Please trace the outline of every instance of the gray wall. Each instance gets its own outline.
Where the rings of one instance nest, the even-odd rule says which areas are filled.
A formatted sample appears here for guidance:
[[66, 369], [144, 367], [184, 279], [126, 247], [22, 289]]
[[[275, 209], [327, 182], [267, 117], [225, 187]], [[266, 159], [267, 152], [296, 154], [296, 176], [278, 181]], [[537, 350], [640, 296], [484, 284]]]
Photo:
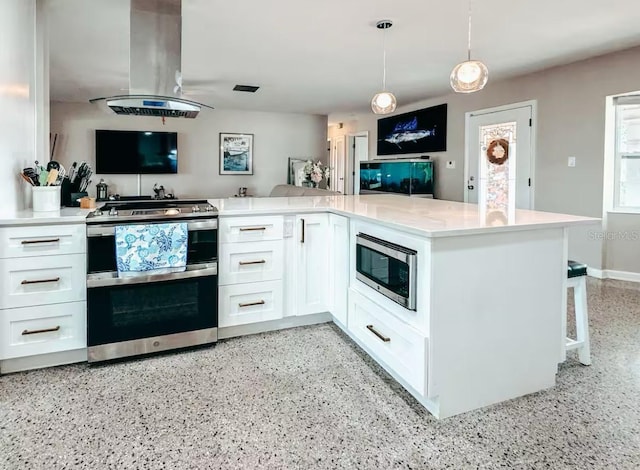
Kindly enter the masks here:
[[[605, 96], [640, 90], [640, 48], [635, 48], [503, 81], [490, 80], [485, 90], [471, 95], [450, 94], [439, 98], [426, 100], [399, 108], [399, 113], [448, 102], [448, 152], [434, 153], [438, 183], [437, 198], [463, 201], [464, 145], [464, 121], [466, 112], [529, 100], [537, 100], [538, 105], [535, 189], [535, 209], [539, 210], [597, 217], [602, 217], [603, 205], [605, 110]], [[640, 273], [640, 241], [623, 242], [610, 241], [605, 244], [588, 230], [572, 230], [570, 240], [570, 255], [583, 261], [594, 267]], [[370, 159], [376, 155], [377, 117], [369, 113], [356, 117], [357, 123], [350, 123], [350, 131], [368, 130], [370, 134]], [[629, 227], [640, 227], [640, 215], [617, 214], [609, 219], [608, 231], [624, 230]], [[574, 169], [567, 166], [567, 156], [577, 156], [577, 163]], [[456, 169], [445, 169], [443, 163], [448, 160], [456, 160]], [[611, 255], [603, 257], [603, 244]]]
[[[326, 159], [327, 116], [286, 113], [277, 113], [219, 110], [205, 110], [195, 119], [167, 119], [164, 127], [160, 118], [118, 116], [111, 112], [106, 112], [91, 104], [51, 102], [51, 130], [59, 134], [55, 158], [67, 165], [74, 161], [86, 160], [95, 167], [95, 129], [147, 130], [178, 132], [178, 175], [143, 175], [142, 180], [142, 194], [150, 195], [155, 182], [164, 185], [165, 189], [181, 197], [229, 197], [236, 194], [239, 186], [247, 187], [250, 195], [267, 196], [274, 185], [287, 183], [288, 157], [308, 157]], [[253, 175], [219, 175], [219, 132], [254, 133], [254, 152]], [[124, 195], [134, 195], [137, 191], [137, 177], [133, 175], [102, 175], [109, 187], [109, 191]], [[101, 175], [94, 175], [89, 191], [91, 195], [95, 195], [95, 187]]]

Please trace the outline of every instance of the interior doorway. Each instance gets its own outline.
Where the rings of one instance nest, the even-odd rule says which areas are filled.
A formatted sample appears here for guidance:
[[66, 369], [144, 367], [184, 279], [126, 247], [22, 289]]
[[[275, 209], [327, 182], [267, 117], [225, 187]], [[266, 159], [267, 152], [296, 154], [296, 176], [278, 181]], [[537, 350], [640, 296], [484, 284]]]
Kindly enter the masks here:
[[496, 180], [494, 173], [502, 171], [503, 175], [496, 176], [505, 180], [504, 186], [516, 208], [523, 209], [534, 209], [534, 189], [535, 123], [536, 101], [515, 104], [466, 113], [465, 120], [465, 176], [464, 201], [471, 203], [483, 202], [492, 191], [488, 184]]
[[347, 150], [347, 175], [346, 182], [347, 194], [359, 194], [360, 181], [359, 180], [359, 163], [368, 160], [368, 136], [368, 131], [361, 132], [348, 135]]
[[340, 193], [345, 194], [346, 161], [345, 150], [345, 136], [338, 136], [331, 139], [331, 144], [329, 148], [330, 152], [329, 166], [330, 170], [329, 181], [329, 189]]

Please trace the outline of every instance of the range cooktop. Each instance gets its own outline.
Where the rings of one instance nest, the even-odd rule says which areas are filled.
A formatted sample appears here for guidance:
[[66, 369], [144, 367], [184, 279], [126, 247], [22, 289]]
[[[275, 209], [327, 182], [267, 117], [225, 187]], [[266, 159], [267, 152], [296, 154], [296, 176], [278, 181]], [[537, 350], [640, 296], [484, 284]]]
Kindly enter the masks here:
[[172, 219], [214, 218], [218, 216], [217, 209], [205, 200], [148, 200], [146, 201], [120, 201], [108, 202], [98, 208], [87, 216], [87, 223], [90, 224], [110, 222], [129, 221], [136, 221]]

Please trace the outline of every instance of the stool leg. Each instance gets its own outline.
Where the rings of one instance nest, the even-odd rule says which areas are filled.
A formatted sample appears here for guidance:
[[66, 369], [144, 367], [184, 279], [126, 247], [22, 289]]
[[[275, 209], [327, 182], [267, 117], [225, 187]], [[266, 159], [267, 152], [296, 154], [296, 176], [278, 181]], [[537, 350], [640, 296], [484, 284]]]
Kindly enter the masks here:
[[577, 340], [583, 342], [582, 346], [578, 349], [579, 355], [579, 361], [584, 365], [591, 365], [590, 344], [589, 332], [587, 299], [586, 282], [586, 276], [583, 276], [578, 284], [574, 288], [574, 297], [576, 321], [576, 332]]

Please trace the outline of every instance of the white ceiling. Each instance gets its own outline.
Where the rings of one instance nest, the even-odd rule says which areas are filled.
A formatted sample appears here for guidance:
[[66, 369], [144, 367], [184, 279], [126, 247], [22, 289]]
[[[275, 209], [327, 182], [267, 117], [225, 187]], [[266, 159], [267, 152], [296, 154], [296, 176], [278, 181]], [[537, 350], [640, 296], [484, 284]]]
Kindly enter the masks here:
[[[382, 86], [382, 32], [374, 27], [378, 19], [391, 18], [395, 24], [387, 33], [387, 66], [388, 86], [402, 104], [447, 93], [451, 68], [466, 57], [467, 0], [234, 0], [183, 0], [183, 44], [182, 65], [186, 97], [220, 108], [286, 111], [323, 114], [366, 111], [372, 95]], [[633, 46], [640, 45], [640, 2], [636, 0], [474, 0], [473, 27], [473, 56], [483, 60], [489, 69], [492, 81]], [[89, 98], [119, 94], [128, 89], [129, 0], [50, 0], [51, 96], [53, 100], [86, 102]], [[257, 94], [231, 92], [234, 84], [260, 85]]]

